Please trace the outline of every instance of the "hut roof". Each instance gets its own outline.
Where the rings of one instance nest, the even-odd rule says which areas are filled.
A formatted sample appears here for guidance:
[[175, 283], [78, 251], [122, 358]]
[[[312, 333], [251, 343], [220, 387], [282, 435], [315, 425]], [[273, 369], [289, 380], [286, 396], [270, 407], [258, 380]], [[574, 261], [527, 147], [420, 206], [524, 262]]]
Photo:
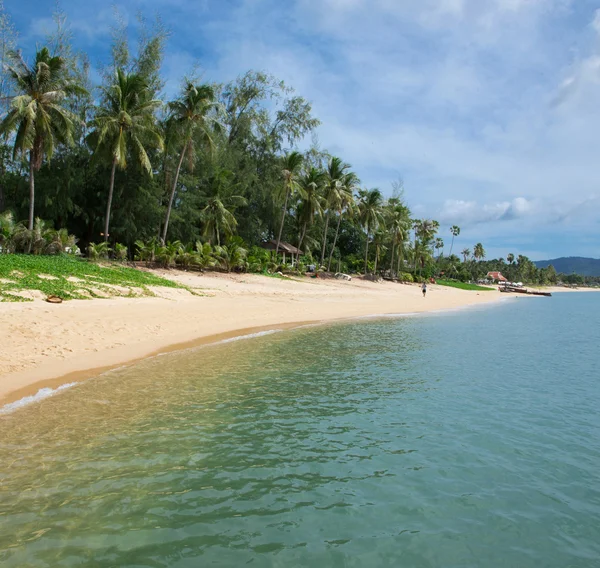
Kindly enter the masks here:
[[487, 273], [487, 277], [492, 279], [494, 280], [503, 281], [507, 281], [507, 279], [500, 273], [502, 272], [492, 271], [494, 272], [489, 272]]
[[[294, 254], [303, 253], [298, 248], [288, 243], [284, 242], [280, 242], [279, 246], [278, 253]], [[277, 244], [277, 240], [270, 240], [261, 244], [261, 247], [270, 250], [275, 250]]]

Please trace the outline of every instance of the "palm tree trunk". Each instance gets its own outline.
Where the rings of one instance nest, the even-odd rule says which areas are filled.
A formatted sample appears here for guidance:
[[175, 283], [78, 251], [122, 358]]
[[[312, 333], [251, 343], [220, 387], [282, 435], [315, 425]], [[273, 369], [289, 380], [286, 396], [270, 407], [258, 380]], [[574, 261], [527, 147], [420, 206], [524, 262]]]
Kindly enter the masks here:
[[393, 277], [394, 256], [395, 250], [396, 239], [394, 238], [392, 242], [391, 260], [390, 269], [390, 276]]
[[368, 270], [367, 266], [368, 258], [369, 236], [369, 229], [367, 225], [367, 235], [366, 246], [365, 259], [364, 274], [367, 275], [367, 270]]
[[163, 245], [165, 244], [167, 234], [171, 211], [180, 172], [186, 151], [187, 147], [187, 142], [182, 150], [182, 151], [176, 172], [171, 192], [166, 215], [162, 236], [161, 240]]
[[329, 211], [328, 209], [326, 216], [326, 220], [324, 232], [323, 236], [323, 240], [321, 258], [320, 265], [323, 265], [324, 261], [326, 245], [329, 219]]
[[109, 193], [106, 211], [104, 233], [104, 241], [107, 242], [109, 234], [109, 226], [111, 210], [114, 188], [115, 173], [117, 164], [117, 160], [115, 157], [113, 160], [111, 174], [110, 182]]
[[328, 263], [327, 271], [329, 272], [330, 270], [332, 260], [333, 252], [334, 252], [337, 241], [337, 239], [339, 234], [339, 230], [342, 218], [342, 212], [340, 211], [336, 228], [336, 231], [332, 248], [330, 252]]
[[29, 159], [29, 196], [30, 200], [29, 207], [28, 230], [31, 231], [33, 230], [34, 222], [34, 210], [35, 190], [34, 173], [35, 169], [34, 164], [34, 159], [33, 152], [30, 152]]
[[286, 192], [284, 204], [282, 210], [282, 215], [280, 227], [277, 240], [275, 252], [276, 258], [278, 253], [283, 229], [289, 196], [289, 189], [287, 189]]
[[452, 254], [453, 245], [454, 239], [454, 235], [453, 233], [451, 244], [450, 253], [449, 251], [449, 256], [453, 255]]
[[296, 256], [296, 263], [298, 266], [299, 262], [299, 257], [301, 252], [301, 248], [306, 234], [307, 227], [307, 223], [305, 222], [303, 226], [303, 228], [302, 232], [300, 236], [300, 239], [298, 247], [298, 252]]

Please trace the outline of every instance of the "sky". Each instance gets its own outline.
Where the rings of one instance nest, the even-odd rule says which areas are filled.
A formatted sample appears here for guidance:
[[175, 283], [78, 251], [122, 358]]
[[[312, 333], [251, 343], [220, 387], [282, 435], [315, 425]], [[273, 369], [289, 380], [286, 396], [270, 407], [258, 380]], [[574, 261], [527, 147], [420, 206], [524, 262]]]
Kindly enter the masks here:
[[[171, 31], [164, 64], [168, 92], [175, 93], [183, 76], [198, 64], [207, 82], [231, 80], [250, 69], [268, 71], [291, 86], [312, 103], [315, 115], [323, 122], [316, 132], [320, 146], [350, 163], [365, 187], [377, 187], [390, 196], [393, 182], [402, 179], [406, 199], [416, 217], [438, 219], [448, 254], [451, 224], [462, 228], [453, 251], [482, 242], [490, 258], [522, 253], [535, 260], [566, 256], [600, 256], [600, 0], [152, 0], [115, 2], [120, 14], [135, 26], [135, 14], [140, 10], [151, 19], [157, 12]], [[114, 9], [103, 0], [62, 0], [61, 7], [70, 20], [76, 47], [87, 52], [96, 66], [107, 60]], [[37, 0], [5, 0], [5, 7], [20, 33], [20, 44], [24, 50], [42, 40], [50, 27], [54, 3]]]

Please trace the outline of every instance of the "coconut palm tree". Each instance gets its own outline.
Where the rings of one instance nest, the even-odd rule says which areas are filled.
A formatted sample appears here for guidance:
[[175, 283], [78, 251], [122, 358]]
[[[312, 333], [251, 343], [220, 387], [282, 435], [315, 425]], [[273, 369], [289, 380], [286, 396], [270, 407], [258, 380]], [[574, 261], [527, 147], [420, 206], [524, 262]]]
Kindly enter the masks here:
[[392, 238], [392, 245], [390, 270], [393, 274], [396, 250], [400, 251], [399, 256], [404, 249], [404, 243], [407, 237], [411, 227], [410, 214], [410, 210], [398, 198], [391, 198], [388, 203], [387, 226]]
[[454, 242], [454, 238], [460, 235], [460, 229], [457, 225], [453, 225], [450, 229], [450, 231], [452, 235], [451, 247], [450, 249], [449, 256], [452, 255], [453, 244]]
[[[439, 251], [441, 251], [439, 250], [443, 251], [444, 246], [444, 242], [442, 238], [439, 237], [435, 239], [435, 249]], [[441, 252], [438, 255], [438, 260], [440, 259], [442, 252]]]
[[515, 257], [513, 253], [509, 253], [506, 258], [507, 262], [512, 265], [514, 261]]
[[301, 200], [299, 210], [299, 219], [302, 226], [299, 241], [297, 257], [298, 261], [302, 247], [306, 234], [307, 229], [314, 221], [315, 215], [321, 215], [323, 210], [323, 199], [321, 192], [325, 178], [325, 173], [312, 166], [299, 181]]
[[212, 148], [213, 144], [212, 134], [221, 129], [217, 114], [213, 111], [220, 107], [215, 101], [215, 91], [210, 85], [195, 85], [191, 82], [187, 81], [180, 97], [168, 104], [170, 113], [168, 119], [181, 141], [182, 147], [171, 190], [162, 235], [162, 242], [165, 242], [167, 234], [171, 212], [181, 169], [184, 159], [187, 155], [190, 170], [193, 169], [195, 153], [194, 144], [198, 138]]
[[481, 243], [477, 243], [474, 248], [473, 253], [473, 255], [477, 261], [484, 259], [486, 255], [485, 249], [484, 249], [482, 244]]
[[464, 248], [461, 252], [462, 255], [465, 263], [467, 262], [467, 258], [471, 255], [471, 250], [468, 248]]
[[368, 268], [368, 258], [369, 240], [372, 231], [376, 231], [383, 220], [383, 214], [382, 210], [383, 202], [383, 198], [379, 189], [375, 188], [370, 190], [366, 189], [359, 190], [358, 195], [359, 199], [358, 202], [359, 220], [366, 232], [366, 245], [364, 271], [366, 276]]
[[325, 218], [325, 226], [323, 236], [321, 256], [320, 264], [323, 266], [327, 241], [327, 236], [330, 214], [333, 211], [339, 211], [344, 198], [343, 194], [346, 190], [344, 184], [344, 178], [350, 165], [344, 163], [339, 157], [333, 157], [328, 161], [327, 174], [327, 181], [324, 194], [326, 211]]
[[296, 151], [292, 151], [283, 158], [282, 168], [282, 172], [284, 180], [284, 201], [282, 209], [282, 213], [281, 222], [276, 245], [276, 254], [278, 253], [287, 210], [288, 203], [290, 196], [296, 192], [299, 186], [298, 182], [303, 162], [303, 155]]
[[375, 250], [375, 256], [374, 273], [377, 274], [377, 268], [381, 254], [387, 250], [387, 248], [384, 243], [385, 243], [387, 237], [387, 233], [383, 230], [379, 230], [374, 234], [373, 238], [373, 242]]
[[37, 52], [32, 66], [28, 65], [19, 53], [11, 52], [7, 54], [8, 61], [6, 69], [18, 92], [11, 100], [10, 109], [0, 125], [0, 134], [5, 135], [16, 131], [13, 147], [13, 159], [27, 156], [29, 164], [29, 205], [28, 230], [33, 232], [34, 226], [35, 178], [35, 172], [39, 170], [45, 157], [50, 160], [57, 144], [72, 144], [75, 116], [62, 105], [68, 94], [84, 92], [84, 89], [76, 85], [69, 79], [66, 64], [63, 58], [58, 56], [51, 56], [49, 50], [44, 47]]
[[243, 196], [233, 194], [234, 188], [230, 182], [233, 172], [222, 170], [210, 178], [209, 191], [201, 196], [201, 200], [204, 205], [200, 212], [200, 218], [203, 224], [203, 235], [212, 244], [215, 240], [218, 247], [221, 243], [221, 234], [230, 239], [236, 231], [237, 223], [234, 213], [235, 208], [246, 205], [247, 201]]
[[330, 272], [333, 255], [337, 242], [342, 218], [344, 214], [348, 215], [352, 213], [355, 205], [354, 198], [354, 189], [358, 186], [359, 180], [355, 173], [349, 172], [344, 175], [339, 193], [339, 198], [337, 201], [337, 209], [338, 219], [333, 243], [329, 257], [327, 270]]
[[145, 172], [152, 176], [152, 169], [146, 148], [155, 147], [162, 150], [163, 140], [156, 126], [155, 113], [162, 103], [158, 100], [151, 99], [148, 85], [141, 75], [133, 73], [128, 74], [123, 69], [117, 69], [112, 84], [103, 89], [104, 101], [91, 123], [95, 129], [89, 140], [95, 147], [95, 152], [111, 160], [111, 173], [105, 219], [104, 240], [108, 241], [110, 217], [114, 190], [115, 168], [126, 169], [128, 154], [132, 154]]

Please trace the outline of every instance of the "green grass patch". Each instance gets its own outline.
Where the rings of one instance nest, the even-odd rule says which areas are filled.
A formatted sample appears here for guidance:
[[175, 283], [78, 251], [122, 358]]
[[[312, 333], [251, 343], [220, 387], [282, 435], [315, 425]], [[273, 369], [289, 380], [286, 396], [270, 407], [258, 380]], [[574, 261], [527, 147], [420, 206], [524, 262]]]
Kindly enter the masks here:
[[448, 280], [436, 280], [436, 284], [460, 289], [464, 290], [483, 291], [491, 291], [495, 289], [493, 288], [480, 286], [480, 285], [473, 284], [456, 281]]
[[[172, 281], [132, 268], [109, 262], [97, 263], [71, 256], [44, 256], [0, 254], [0, 301], [28, 301], [28, 299], [18, 296], [19, 291], [36, 290], [47, 296], [56, 295], [65, 300], [72, 299], [85, 299], [109, 296], [123, 296], [130, 297], [155, 295], [147, 286], [158, 286], [174, 288], [187, 288]], [[119, 286], [121, 290], [116, 289], [111, 286]]]

